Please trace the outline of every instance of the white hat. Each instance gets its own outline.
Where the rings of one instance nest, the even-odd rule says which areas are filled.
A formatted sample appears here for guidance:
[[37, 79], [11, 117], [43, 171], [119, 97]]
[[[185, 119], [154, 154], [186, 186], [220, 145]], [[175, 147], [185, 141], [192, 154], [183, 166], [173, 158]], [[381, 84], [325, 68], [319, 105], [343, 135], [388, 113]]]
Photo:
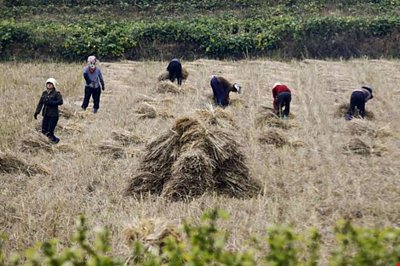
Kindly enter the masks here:
[[241, 89], [242, 89], [240, 85], [236, 83], [233, 85], [233, 86], [240, 95], [242, 91]]
[[273, 85], [273, 90], [276, 86], [283, 85], [281, 83], [277, 82]]
[[53, 78], [49, 78], [49, 80], [48, 78], [45, 84], [46, 85], [48, 83], [54, 84], [53, 85], [56, 90], [56, 85], [57, 81]]
[[94, 66], [97, 62], [97, 58], [96, 57], [92, 55], [93, 56], [89, 56], [87, 60], [88, 65], [89, 64], [93, 64]]

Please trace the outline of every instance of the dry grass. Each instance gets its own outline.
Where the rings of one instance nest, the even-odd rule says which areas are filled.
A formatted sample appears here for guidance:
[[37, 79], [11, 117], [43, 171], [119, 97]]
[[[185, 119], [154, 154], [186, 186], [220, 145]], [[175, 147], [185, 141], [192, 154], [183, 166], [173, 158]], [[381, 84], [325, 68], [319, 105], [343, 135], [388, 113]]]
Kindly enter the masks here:
[[19, 146], [21, 151], [26, 152], [36, 152], [43, 151], [52, 152], [53, 150], [53, 145], [49, 139], [44, 135], [38, 132], [30, 132], [20, 139], [18, 145]]
[[170, 82], [172, 81], [166, 80], [168, 81], [162, 81], [157, 84], [157, 92], [160, 93], [171, 93], [178, 94], [182, 92], [181, 88], [176, 85], [177, 84]]
[[49, 174], [49, 170], [42, 166], [37, 164], [31, 164], [26, 161], [23, 159], [13, 154], [0, 152], [0, 172], [3, 173], [16, 173], [20, 172], [25, 174], [29, 176], [32, 176], [38, 174], [46, 175]]
[[[206, 128], [201, 122], [190, 117], [184, 117], [176, 120], [171, 130], [161, 135], [146, 147], [146, 153], [141, 164], [141, 173], [131, 179], [126, 193], [138, 197], [150, 192], [174, 200], [189, 200], [209, 192], [214, 192], [240, 198], [255, 196], [260, 190], [260, 184], [249, 177], [249, 170], [245, 163], [244, 155], [238, 149], [239, 145], [230, 133], [215, 129]], [[146, 182], [150, 184], [137, 186]]]
[[135, 110], [135, 111], [138, 115], [139, 118], [143, 119], [150, 118], [148, 119], [153, 119], [157, 117], [157, 112], [155, 107], [154, 106], [147, 103], [142, 103], [138, 104], [136, 109]]
[[[65, 101], [71, 103], [73, 110], [79, 109], [83, 92], [82, 64], [40, 63], [0, 63], [0, 149], [23, 159], [31, 166], [41, 162], [48, 170], [49, 174], [28, 176], [20, 172], [0, 174], [0, 228], [10, 239], [3, 244], [7, 256], [45, 239], [58, 238], [60, 248], [66, 245], [75, 227], [74, 218], [84, 212], [91, 225], [111, 227], [112, 254], [125, 258], [131, 255], [130, 249], [124, 245], [126, 222], [144, 218], [187, 219], [197, 222], [202, 211], [218, 206], [229, 213], [231, 218], [218, 224], [232, 234], [227, 247], [232, 250], [246, 249], [249, 236], [263, 234], [267, 226], [274, 224], [291, 224], [300, 232], [306, 232], [311, 227], [319, 228], [323, 240], [321, 265], [327, 265], [326, 257], [334, 243], [333, 227], [338, 219], [349, 216], [358, 226], [373, 227], [399, 226], [400, 178], [398, 171], [400, 160], [398, 89], [395, 84], [400, 84], [400, 62], [379, 60], [318, 61], [318, 60], [282, 62], [268, 60], [238, 61], [199, 60], [186, 63], [190, 73], [190, 86], [196, 89], [189, 93], [157, 93], [154, 88], [154, 79], [167, 62], [129, 62], [109, 63], [102, 69], [108, 91], [112, 91], [112, 97], [102, 97], [101, 108], [97, 114], [88, 111], [70, 118], [60, 117], [60, 126], [73, 125], [81, 130], [63, 130], [61, 126], [55, 130], [61, 141], [55, 145], [32, 143], [37, 136], [31, 136], [31, 129], [40, 126], [41, 119], [33, 120], [32, 113], [43, 90], [43, 83], [50, 75], [56, 78]], [[208, 157], [221, 163], [213, 165], [216, 186], [221, 193], [207, 192], [191, 201], [170, 202], [161, 197], [165, 181], [172, 178], [171, 173], [179, 173], [182, 180], [195, 178], [197, 169], [186, 168], [185, 161], [206, 166], [198, 173], [209, 174]], [[333, 104], [347, 103], [352, 90], [366, 81], [375, 88], [375, 97], [365, 107], [375, 115], [375, 119], [344, 121], [343, 110], [338, 118], [334, 116], [338, 106]], [[222, 75], [243, 85], [245, 93], [231, 97], [240, 99], [240, 103], [221, 109], [208, 107], [212, 102], [209, 76], [213, 74]], [[278, 80], [294, 89], [291, 110], [296, 116], [286, 121], [275, 119], [267, 108], [260, 107], [271, 103], [271, 87]], [[279, 130], [290, 142], [281, 148], [259, 144], [260, 131]], [[243, 181], [243, 176], [260, 181], [262, 193], [248, 199], [227, 198], [223, 196], [249, 190]], [[123, 138], [131, 134], [150, 139], [145, 149], [134, 143], [125, 146]], [[160, 113], [165, 111], [169, 116], [179, 117], [188, 116], [195, 117], [197, 122], [186, 120], [171, 127], [172, 119], [163, 119]], [[137, 119], [141, 116], [134, 111], [145, 103], [153, 107], [148, 108], [153, 119]], [[131, 190], [148, 191], [139, 198], [123, 196], [128, 183], [132, 186]], [[171, 191], [184, 190], [190, 195], [197, 192], [180, 186], [189, 184], [176, 182], [170, 184]], [[348, 147], [352, 138], [359, 138], [365, 145], [349, 145], [365, 155], [354, 154]], [[97, 147], [109, 138], [111, 154]], [[114, 160], [112, 150], [116, 147], [122, 158]], [[130, 134], [116, 134], [111, 132], [127, 128]], [[225, 144], [229, 138], [236, 140], [235, 145]], [[296, 145], [305, 145], [305, 148], [291, 149]], [[201, 183], [199, 187], [207, 189], [208, 183]], [[26, 151], [20, 149], [23, 142]], [[215, 147], [208, 150], [203, 147]]]
[[132, 246], [134, 242], [138, 242], [142, 243], [145, 249], [155, 255], [159, 255], [164, 245], [167, 238], [174, 238], [179, 242], [183, 241], [183, 237], [175, 222], [158, 218], [151, 218], [149, 219], [135, 220], [128, 225], [123, 231], [128, 245]]
[[[341, 103], [337, 108], [335, 115], [336, 118], [344, 118], [349, 108], [349, 104], [347, 103]], [[373, 112], [369, 110], [366, 110], [365, 112], [365, 119], [371, 120], [375, 119], [375, 116]], [[359, 118], [357, 107], [355, 111], [354, 117]], [[368, 105], [366, 105], [366, 109], [368, 108]]]
[[146, 141], [144, 137], [136, 134], [134, 134], [129, 131], [121, 129], [117, 130], [112, 131], [111, 136], [112, 134], [112, 139], [120, 143], [125, 146], [125, 145], [136, 144], [140, 144], [145, 142]]

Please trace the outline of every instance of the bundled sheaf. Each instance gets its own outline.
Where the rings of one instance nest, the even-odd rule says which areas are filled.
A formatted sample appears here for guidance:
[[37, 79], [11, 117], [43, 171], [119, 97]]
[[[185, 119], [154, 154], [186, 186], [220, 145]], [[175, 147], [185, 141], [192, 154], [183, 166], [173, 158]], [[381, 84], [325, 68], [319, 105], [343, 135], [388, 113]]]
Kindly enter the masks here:
[[[343, 118], [345, 116], [349, 109], [349, 104], [347, 103], [343, 103], [338, 106], [336, 111], [335, 113], [335, 117], [339, 118]], [[373, 120], [375, 117], [374, 113], [371, 111], [366, 110], [365, 113], [365, 118], [369, 120]], [[359, 117], [358, 111], [356, 108], [355, 111], [354, 117]]]
[[141, 136], [134, 134], [129, 131], [121, 129], [117, 130], [112, 131], [111, 136], [112, 134], [112, 139], [120, 143], [125, 146], [127, 145], [134, 144], [140, 144], [146, 141], [145, 140], [142, 136]]
[[15, 155], [8, 153], [4, 153], [0, 152], [0, 172], [3, 173], [11, 173], [20, 172], [25, 174], [29, 176], [32, 176], [37, 174], [41, 174], [45, 175], [49, 174], [49, 171], [45, 168], [44, 167], [37, 164], [31, 164], [24, 160], [25, 159], [20, 158]]
[[377, 156], [383, 156], [388, 150], [386, 147], [378, 144], [370, 145], [358, 138], [352, 138], [349, 142], [345, 147], [345, 151], [349, 151], [352, 153], [364, 156], [376, 155]]
[[162, 81], [157, 84], [157, 88], [156, 88], [158, 93], [173, 93], [178, 94], [183, 92], [177, 85], [168, 80], [164, 80], [166, 81]]
[[[291, 120], [284, 120], [278, 117], [274, 112], [273, 108], [272, 108], [265, 106], [261, 106], [260, 109], [257, 114], [255, 120], [255, 125], [257, 128], [261, 128], [265, 126], [274, 127], [285, 129], [289, 129], [296, 126]], [[294, 116], [291, 112], [290, 117], [291, 118]]]
[[260, 190], [260, 184], [249, 177], [249, 170], [245, 163], [245, 157], [239, 149], [240, 145], [235, 141], [233, 135], [220, 129], [208, 128], [197, 119], [186, 117], [177, 120], [171, 129], [148, 144], [137, 175], [132, 178], [127, 190], [128, 194], [138, 197], [147, 193], [160, 195], [172, 200], [187, 200], [208, 193], [214, 193], [228, 195], [234, 197], [250, 197], [256, 195]]
[[154, 106], [144, 102], [145, 103], [140, 103], [135, 110], [135, 111], [138, 115], [139, 118], [143, 119], [148, 118], [152, 119], [157, 117], [157, 112], [155, 107]]
[[205, 108], [196, 110], [196, 113], [200, 119], [211, 125], [222, 127], [232, 127], [236, 128], [236, 125], [233, 118], [233, 115], [223, 108], [217, 107], [216, 108], [211, 105], [210, 105]]
[[20, 139], [18, 145], [20, 150], [24, 152], [33, 152], [35, 153], [41, 151], [52, 152], [53, 150], [53, 146], [47, 137], [42, 134], [38, 132], [30, 132]]

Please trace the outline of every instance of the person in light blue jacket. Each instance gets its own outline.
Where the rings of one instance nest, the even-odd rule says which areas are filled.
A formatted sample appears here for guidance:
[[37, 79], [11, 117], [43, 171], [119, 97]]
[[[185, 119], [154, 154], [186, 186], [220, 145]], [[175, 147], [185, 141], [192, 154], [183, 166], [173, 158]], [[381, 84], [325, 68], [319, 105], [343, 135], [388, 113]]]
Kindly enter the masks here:
[[98, 61], [95, 56], [89, 56], [87, 61], [88, 65], [84, 69], [83, 75], [85, 80], [85, 84], [84, 99], [81, 107], [84, 111], [88, 107], [90, 98], [93, 97], [93, 103], [94, 101], [93, 109], [93, 113], [97, 113], [100, 103], [100, 98], [101, 90], [105, 91], [105, 86], [101, 70], [97, 65]]

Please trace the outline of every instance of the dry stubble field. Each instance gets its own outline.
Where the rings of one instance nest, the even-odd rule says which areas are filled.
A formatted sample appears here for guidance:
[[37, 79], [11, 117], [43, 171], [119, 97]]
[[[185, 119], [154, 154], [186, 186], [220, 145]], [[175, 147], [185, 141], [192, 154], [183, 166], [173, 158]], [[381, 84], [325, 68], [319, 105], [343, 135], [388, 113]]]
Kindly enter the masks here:
[[[157, 76], [166, 68], [167, 62], [126, 62], [101, 64], [107, 90], [103, 94], [99, 113], [81, 112], [79, 108], [83, 94], [82, 65], [54, 63], [48, 64], [30, 64], [1, 63], [0, 68], [0, 144], [2, 152], [16, 155], [31, 164], [40, 164], [48, 170], [48, 175], [29, 175], [17, 172], [0, 174], [0, 229], [10, 237], [5, 247], [6, 253], [23, 250], [37, 241], [56, 237], [65, 245], [75, 228], [75, 218], [81, 213], [85, 214], [91, 226], [106, 226], [111, 230], [113, 251], [117, 256], [129, 256], [129, 248], [124, 240], [123, 229], [134, 219], [158, 217], [162, 219], [197, 221], [203, 211], [217, 206], [226, 210], [230, 216], [229, 220], [221, 222], [221, 227], [231, 232], [229, 247], [235, 249], [246, 248], [248, 236], [264, 234], [267, 227], [273, 224], [290, 224], [299, 232], [305, 232], [314, 225], [322, 232], [324, 240], [323, 251], [325, 255], [334, 243], [332, 229], [338, 219], [344, 217], [352, 219], [355, 224], [367, 227], [400, 226], [400, 134], [400, 112], [398, 106], [400, 99], [400, 61], [368, 60], [340, 61], [295, 61], [285, 63], [265, 60], [247, 61], [222, 61], [200, 60], [184, 63], [190, 74], [184, 86], [186, 93], [178, 94], [156, 92]], [[205, 196], [189, 202], [169, 202], [160, 198], [138, 200], [123, 195], [129, 180], [136, 172], [146, 142], [171, 128], [175, 118], [191, 114], [198, 109], [211, 108], [209, 79], [212, 74], [222, 75], [241, 84], [244, 89], [243, 95], [231, 94], [233, 104], [224, 110], [233, 118], [234, 127], [230, 129], [242, 145], [252, 177], [259, 179], [263, 186], [263, 193], [253, 199], [236, 199]], [[55, 134], [61, 138], [60, 144], [49, 149], [26, 149], [21, 142], [32, 137], [41, 121], [32, 119], [34, 110], [47, 77], [56, 77], [65, 102], [64, 108], [74, 111], [69, 119], [61, 118]], [[259, 142], [260, 136], [277, 129], [257, 122], [261, 106], [271, 106], [271, 86], [278, 81], [285, 83], [294, 90], [292, 104], [293, 119], [288, 122], [294, 127], [276, 131], [293, 143], [302, 144], [278, 146]], [[351, 90], [363, 83], [370, 83], [374, 88], [375, 98], [367, 104], [367, 109], [375, 114], [373, 120], [347, 122], [342, 118], [335, 116], [340, 104], [348, 102]], [[104, 149], [99, 149], [100, 144], [113, 143], [113, 131], [127, 130], [144, 141], [124, 147], [122, 158], [116, 159]], [[136, 111], [145, 100], [157, 110], [157, 117], [140, 119]], [[353, 154], [351, 143], [357, 137], [369, 146], [365, 154]]]

